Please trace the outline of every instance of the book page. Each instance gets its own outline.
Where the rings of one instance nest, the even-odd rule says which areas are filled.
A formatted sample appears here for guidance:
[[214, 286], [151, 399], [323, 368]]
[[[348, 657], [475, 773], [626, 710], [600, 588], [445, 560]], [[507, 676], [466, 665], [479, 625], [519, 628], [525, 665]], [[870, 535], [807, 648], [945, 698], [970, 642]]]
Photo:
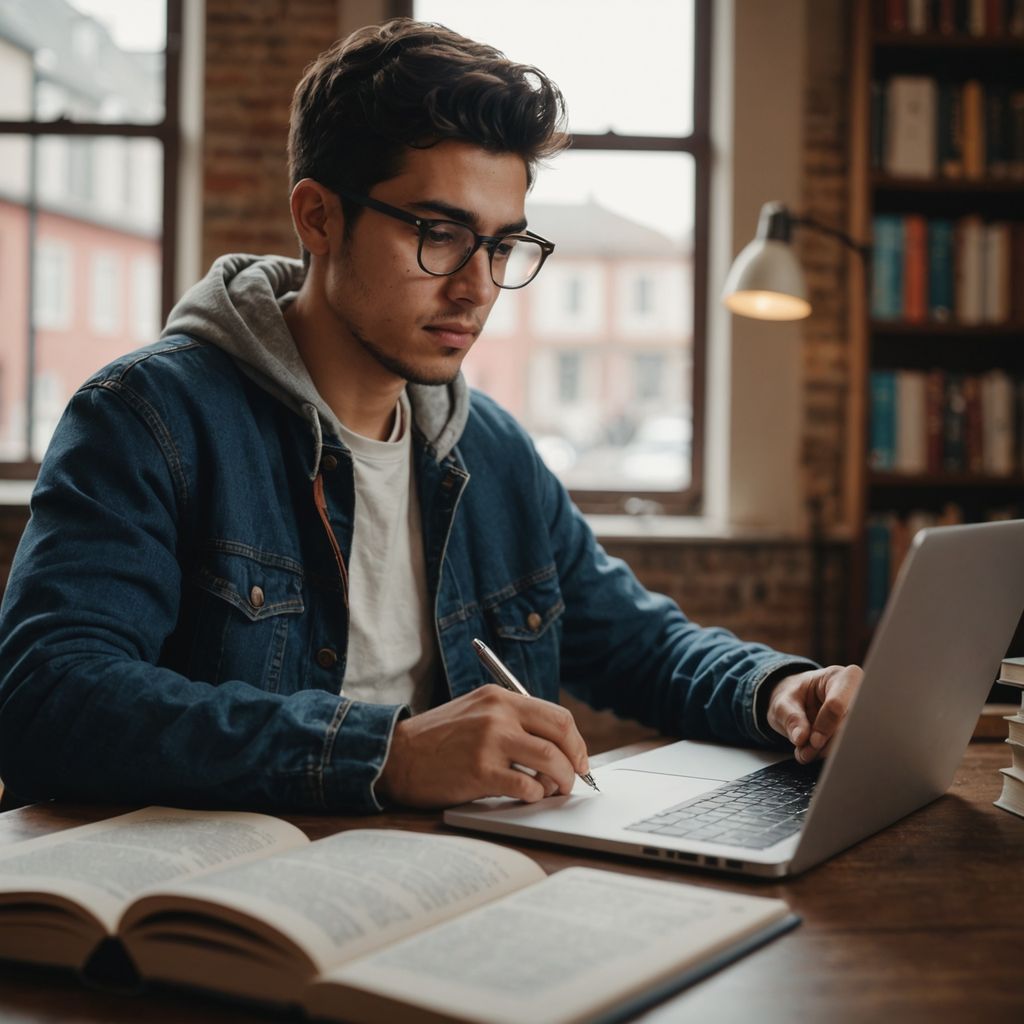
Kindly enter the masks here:
[[784, 902], [585, 868], [571, 868], [559, 872], [545, 881], [329, 973], [311, 987], [304, 1004], [311, 1015], [340, 1016], [359, 1022], [377, 1017], [372, 999], [359, 997], [359, 989], [467, 1020], [509, 1024], [559, 1022], [588, 1018], [593, 1012], [624, 1000], [688, 966], [695, 966], [789, 913]]
[[[393, 830], [355, 829], [316, 841], [305, 847], [274, 858], [272, 862], [255, 862], [178, 885], [147, 897], [127, 914], [123, 929], [127, 942], [133, 942], [131, 932], [146, 933], [146, 913], [161, 913], [177, 898], [187, 901], [187, 910], [195, 916], [201, 901], [211, 906], [206, 916], [216, 917], [220, 907], [243, 913], [258, 933], [278, 932], [308, 955], [318, 971], [369, 951], [545, 877], [543, 870], [524, 854], [482, 841], [462, 837], [429, 835]], [[159, 931], [169, 935], [169, 926], [161, 921]], [[232, 914], [222, 914], [236, 924], [242, 923]], [[239, 956], [245, 955], [240, 941]]]
[[0, 901], [7, 904], [21, 892], [51, 893], [87, 908], [109, 932], [114, 932], [120, 912], [134, 896], [155, 885], [175, 881], [231, 863], [239, 863], [310, 842], [300, 830], [280, 819], [258, 814], [151, 807], [94, 823], [0, 847]]

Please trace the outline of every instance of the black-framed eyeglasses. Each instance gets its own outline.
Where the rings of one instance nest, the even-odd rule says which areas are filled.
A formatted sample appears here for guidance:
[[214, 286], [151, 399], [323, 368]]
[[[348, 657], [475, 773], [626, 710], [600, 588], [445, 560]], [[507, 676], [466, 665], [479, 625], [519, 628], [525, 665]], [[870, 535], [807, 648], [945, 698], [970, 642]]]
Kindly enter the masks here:
[[554, 244], [528, 230], [500, 236], [479, 235], [464, 223], [443, 219], [422, 218], [386, 203], [340, 189], [331, 189], [340, 197], [416, 227], [419, 233], [417, 258], [420, 269], [433, 276], [450, 276], [464, 267], [480, 247], [485, 247], [488, 253], [491, 279], [498, 288], [519, 289], [530, 283], [537, 275], [548, 256], [554, 251]]

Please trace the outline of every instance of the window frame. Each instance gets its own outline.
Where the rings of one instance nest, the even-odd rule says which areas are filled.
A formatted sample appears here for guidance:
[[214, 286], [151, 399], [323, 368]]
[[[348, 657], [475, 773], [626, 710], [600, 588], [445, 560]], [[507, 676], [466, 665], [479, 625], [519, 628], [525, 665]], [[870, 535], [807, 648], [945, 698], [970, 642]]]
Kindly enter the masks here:
[[[651, 491], [592, 489], [571, 489], [571, 497], [583, 512], [594, 514], [623, 514], [638, 508], [642, 511], [691, 516], [703, 513], [704, 498], [707, 313], [707, 295], [709, 268], [709, 218], [711, 162], [711, 127], [710, 104], [712, 37], [712, 0], [694, 0], [694, 56], [693, 125], [689, 135], [661, 136], [619, 134], [613, 131], [602, 133], [571, 133], [571, 148], [576, 151], [635, 152], [686, 154], [692, 158], [694, 166], [694, 209], [691, 395], [692, 427], [690, 481], [686, 487], [676, 491]], [[413, 17], [414, 0], [389, 0], [389, 15]]]
[[[72, 139], [110, 137], [130, 139], [148, 138], [158, 141], [162, 146], [161, 259], [160, 299], [162, 320], [166, 318], [174, 301], [177, 245], [178, 188], [180, 149], [180, 82], [184, 0], [166, 0], [166, 41], [164, 55], [164, 115], [161, 121], [150, 124], [72, 120], [65, 117], [48, 120], [33, 119], [19, 120], [0, 119], [0, 136], [26, 136], [32, 139], [29, 174], [34, 181], [38, 172], [35, 164], [38, 139], [48, 137], [62, 137]], [[29, 219], [28, 290], [30, 301], [27, 336], [25, 425], [26, 429], [26, 458], [20, 461], [0, 461], [0, 479], [35, 479], [40, 462], [32, 457], [35, 410], [35, 319], [33, 306], [35, 290], [34, 248], [39, 241], [35, 226], [40, 205], [33, 187], [26, 207]]]

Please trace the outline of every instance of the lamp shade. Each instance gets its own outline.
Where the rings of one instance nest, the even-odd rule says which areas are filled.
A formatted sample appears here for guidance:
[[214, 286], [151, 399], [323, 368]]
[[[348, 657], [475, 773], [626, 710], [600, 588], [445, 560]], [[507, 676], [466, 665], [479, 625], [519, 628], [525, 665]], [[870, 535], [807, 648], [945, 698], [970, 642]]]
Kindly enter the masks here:
[[748, 244], [735, 259], [727, 276], [722, 295], [722, 301], [733, 313], [758, 319], [785, 321], [806, 318], [811, 312], [803, 271], [789, 243], [775, 239], [758, 237]]

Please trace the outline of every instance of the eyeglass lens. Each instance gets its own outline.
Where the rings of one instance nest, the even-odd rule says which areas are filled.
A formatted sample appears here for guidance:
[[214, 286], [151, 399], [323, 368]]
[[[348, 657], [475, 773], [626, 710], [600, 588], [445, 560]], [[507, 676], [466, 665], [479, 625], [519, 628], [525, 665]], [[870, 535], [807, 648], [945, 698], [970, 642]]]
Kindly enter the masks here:
[[[420, 248], [420, 261], [424, 270], [435, 275], [446, 275], [456, 272], [467, 260], [476, 243], [476, 235], [466, 226], [453, 222], [436, 222], [423, 232]], [[506, 288], [517, 288], [529, 282], [536, 274], [543, 260], [543, 247], [537, 242], [524, 236], [508, 235], [489, 248], [491, 275], [495, 285]]]

